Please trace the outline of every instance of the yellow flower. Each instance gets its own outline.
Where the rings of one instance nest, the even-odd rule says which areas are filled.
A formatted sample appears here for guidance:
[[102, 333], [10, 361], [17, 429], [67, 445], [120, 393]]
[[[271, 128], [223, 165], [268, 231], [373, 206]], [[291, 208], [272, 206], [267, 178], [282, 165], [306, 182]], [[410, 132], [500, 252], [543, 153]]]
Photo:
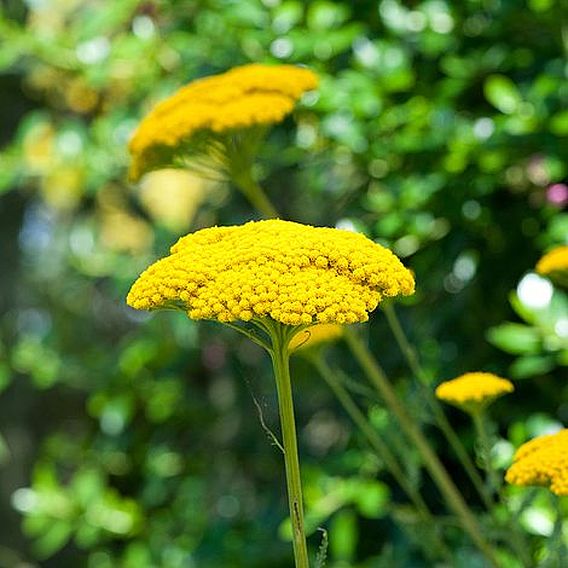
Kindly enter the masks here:
[[97, 200], [99, 208], [98, 219], [102, 244], [109, 249], [121, 252], [142, 253], [151, 247], [154, 238], [152, 227], [141, 218], [131, 214], [123, 197], [118, 188], [112, 185], [106, 185], [97, 194]]
[[340, 338], [343, 332], [343, 326], [336, 324], [318, 324], [299, 332], [290, 340], [289, 349], [291, 351], [303, 350], [319, 346], [324, 343], [330, 342]]
[[568, 245], [562, 245], [554, 248], [544, 255], [538, 262], [536, 266], [537, 273], [547, 276], [561, 284], [568, 286]]
[[156, 222], [168, 228], [171, 232], [178, 233], [182, 230], [188, 230], [208, 192], [213, 192], [217, 186], [213, 183], [187, 171], [176, 169], [160, 169], [147, 174], [140, 185], [140, 202], [144, 208]]
[[521, 486], [549, 486], [550, 490], [557, 495], [568, 495], [568, 429], [564, 429], [554, 434], [540, 436], [522, 445], [517, 451], [513, 459], [513, 463], [507, 472], [505, 478], [508, 483]]
[[182, 306], [192, 319], [211, 319], [225, 322], [258, 320], [267, 317], [287, 325], [308, 325], [316, 323], [353, 323], [366, 321], [383, 297], [413, 294], [414, 278], [391, 251], [373, 242], [361, 234], [330, 228], [320, 228], [279, 220], [248, 222], [241, 226], [215, 227], [201, 230], [181, 238], [171, 249], [171, 254], [150, 266], [133, 285], [127, 297], [127, 303], [137, 309], [157, 309], [173, 305]]
[[435, 393], [438, 398], [446, 402], [459, 407], [469, 412], [473, 412], [483, 407], [492, 402], [497, 398], [503, 395], [514, 391], [514, 386], [509, 380], [501, 378], [491, 373], [481, 372], [470, 372], [462, 375], [454, 379], [441, 383], [436, 389]]
[[217, 166], [230, 167], [224, 162], [237, 144], [241, 155], [259, 142], [266, 126], [279, 122], [292, 111], [296, 101], [307, 91], [317, 87], [317, 76], [307, 69], [289, 65], [274, 65], [250, 64], [235, 68], [225, 73], [193, 81], [156, 106], [142, 121], [130, 141], [129, 148], [132, 158], [130, 176], [134, 181], [149, 170], [176, 164], [191, 155], [204, 156], [221, 162]]
[[568, 270], [568, 245], [556, 247], [544, 255], [537, 263], [536, 270], [539, 274], [545, 275], [558, 270]]

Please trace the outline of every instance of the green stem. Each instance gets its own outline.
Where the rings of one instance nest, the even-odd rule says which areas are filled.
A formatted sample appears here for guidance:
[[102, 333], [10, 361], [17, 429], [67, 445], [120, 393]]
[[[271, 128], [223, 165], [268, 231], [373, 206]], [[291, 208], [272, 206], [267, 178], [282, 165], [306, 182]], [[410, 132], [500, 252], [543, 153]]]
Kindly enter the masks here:
[[283, 443], [289, 507], [292, 527], [293, 545], [296, 568], [309, 568], [308, 554], [304, 526], [304, 520], [302, 492], [294, 413], [289, 364], [288, 340], [282, 326], [275, 326], [272, 336], [273, 344], [271, 354], [276, 382]]
[[[497, 470], [493, 467], [491, 456], [491, 446], [490, 437], [487, 428], [487, 416], [483, 408], [471, 414], [477, 436], [480, 462], [487, 476], [487, 490], [492, 500], [499, 498], [505, 504], [507, 512], [508, 519], [505, 523], [507, 528], [506, 538], [506, 542], [516, 554], [518, 559], [524, 567], [530, 568], [532, 561], [525, 542], [523, 535], [519, 530], [518, 525], [510, 513], [505, 500], [501, 493], [501, 477]], [[503, 523], [496, 511], [495, 507], [491, 507], [490, 512], [496, 525], [502, 525]]]
[[389, 325], [397, 343], [407, 362], [410, 369], [418, 380], [422, 392], [432, 412], [437, 425], [443, 433], [471, 480], [487, 509], [491, 509], [493, 505], [491, 497], [486, 488], [482, 479], [458, 436], [447, 419], [444, 412], [429, 387], [429, 381], [420, 363], [416, 352], [410, 343], [404, 331], [393, 306], [388, 302], [384, 302], [382, 306]]
[[[320, 375], [326, 382], [351, 419], [364, 435], [370, 445], [383, 461], [390, 472], [414, 504], [420, 516], [429, 528], [435, 529], [436, 523], [434, 518], [418, 490], [409, 482], [400, 465], [397, 458], [371, 425], [343, 385], [341, 381], [325, 361], [322, 355], [318, 354], [310, 359], [318, 371]], [[435, 534], [438, 548], [446, 559], [451, 559], [450, 552], [439, 535]], [[427, 540], [419, 541], [427, 554], [431, 556], [432, 552]]]
[[421, 495], [409, 483], [396, 457], [370, 424], [362, 412], [357, 406], [353, 399], [329, 366], [320, 355], [312, 360], [320, 375], [326, 382], [349, 416], [366, 438], [369, 443], [383, 461], [392, 474], [411, 499], [420, 513], [431, 521], [428, 509]]
[[358, 362], [389, 408], [397, 418], [401, 427], [416, 447], [420, 454], [428, 471], [450, 507], [458, 517], [463, 528], [492, 565], [498, 566], [493, 550], [483, 535], [475, 517], [471, 511], [427, 440], [403, 406], [381, 367], [371, 355], [359, 337], [347, 328], [344, 336]]
[[500, 486], [500, 478], [496, 470], [492, 465], [491, 454], [491, 445], [489, 436], [487, 430], [486, 417], [485, 413], [482, 409], [472, 413], [472, 417], [477, 435], [479, 446], [479, 453], [481, 464], [487, 475], [487, 483], [491, 497], [498, 493]]
[[553, 532], [551, 536], [550, 559], [547, 565], [561, 567], [567, 565], [568, 557], [563, 535], [564, 517], [562, 510], [560, 499], [561, 498], [556, 495], [551, 494], [552, 499], [556, 513], [556, 518]]
[[[464, 528], [493, 564], [497, 565], [491, 548], [482, 536], [476, 521], [443, 467], [425, 440], [408, 415], [404, 412], [406, 417], [405, 424], [411, 428], [407, 433], [417, 446], [424, 460], [429, 466], [430, 473], [439, 486], [444, 495], [462, 521]], [[271, 218], [279, 216], [278, 212], [269, 200], [262, 189], [253, 178], [250, 169], [246, 168], [243, 175], [236, 175], [234, 171], [231, 176], [234, 182], [257, 210], [266, 217]], [[351, 333], [346, 335], [348, 344], [352, 352], [362, 364], [360, 352], [352, 341], [356, 341]], [[386, 391], [391, 391], [394, 397], [395, 405], [403, 411], [397, 397], [387, 380], [384, 384], [379, 379], [379, 383], [387, 385]], [[368, 365], [362, 365], [369, 370], [374, 366], [379, 369], [378, 365], [372, 358], [367, 360]], [[414, 431], [414, 435], [410, 435], [410, 431]], [[294, 517], [291, 507], [292, 519]], [[290, 493], [290, 485], [288, 481], [289, 491]]]
[[[484, 454], [483, 460], [489, 469], [485, 469], [489, 478], [489, 489], [484, 483], [461, 441], [447, 419], [441, 406], [429, 387], [429, 381], [420, 363], [417, 353], [409, 341], [404, 331], [394, 308], [390, 303], [385, 302], [382, 306], [393, 334], [411, 370], [418, 380], [422, 393], [429, 405], [438, 426], [443, 433], [471, 480], [486, 507], [497, 525], [503, 524], [496, 513], [493, 492], [498, 492], [501, 484], [499, 474], [491, 467], [490, 454], [490, 448], [483, 416], [480, 424], [475, 424]], [[523, 565], [527, 567], [531, 566], [531, 559], [523, 536], [514, 520], [510, 519], [508, 527], [508, 541]]]
[[233, 172], [231, 176], [232, 180], [251, 204], [255, 208], [267, 219], [280, 217], [278, 212], [261, 187], [254, 179], [251, 172], [251, 167], [242, 169], [238, 172]]

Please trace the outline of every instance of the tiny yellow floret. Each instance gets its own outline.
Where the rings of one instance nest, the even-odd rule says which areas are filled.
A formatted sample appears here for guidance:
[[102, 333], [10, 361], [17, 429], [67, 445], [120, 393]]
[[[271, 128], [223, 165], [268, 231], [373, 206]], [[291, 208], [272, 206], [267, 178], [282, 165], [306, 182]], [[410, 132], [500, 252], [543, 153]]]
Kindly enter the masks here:
[[186, 156], [194, 151], [196, 143], [217, 153], [221, 150], [214, 145], [222, 139], [221, 135], [239, 132], [241, 136], [248, 128], [261, 127], [280, 122], [293, 110], [295, 104], [306, 91], [314, 89], [318, 84], [317, 76], [308, 69], [290, 65], [249, 64], [234, 68], [224, 73], [196, 80], [181, 88], [171, 96], [157, 105], [142, 121], [132, 136], [129, 147], [132, 158], [130, 176], [134, 181], [151, 169], [168, 166], [175, 155]]
[[266, 220], [235, 226], [206, 228], [181, 238], [171, 249], [171, 254], [151, 265], [136, 281], [128, 294], [127, 303], [137, 309], [158, 309], [174, 305], [183, 306], [191, 319], [209, 319], [227, 322], [267, 317], [284, 324], [305, 325], [320, 323], [346, 324], [366, 321], [383, 297], [413, 294], [414, 279], [411, 273], [390, 250], [375, 243], [362, 234], [331, 228], [321, 228], [280, 220]]
[[557, 495], [564, 496], [568, 495], [568, 429], [564, 429], [554, 434], [540, 436], [520, 446], [513, 458], [513, 463], [506, 473], [505, 480], [511, 484], [521, 486], [546, 486]]
[[562, 245], [554, 248], [544, 255], [537, 263], [536, 268], [537, 273], [544, 275], [548, 275], [555, 272], [568, 271], [568, 245]]
[[491, 373], [481, 372], [470, 372], [462, 375], [454, 379], [441, 383], [436, 389], [435, 393], [437, 398], [466, 410], [470, 411], [488, 404], [497, 398], [503, 395], [514, 391], [514, 387], [511, 381], [497, 376]]

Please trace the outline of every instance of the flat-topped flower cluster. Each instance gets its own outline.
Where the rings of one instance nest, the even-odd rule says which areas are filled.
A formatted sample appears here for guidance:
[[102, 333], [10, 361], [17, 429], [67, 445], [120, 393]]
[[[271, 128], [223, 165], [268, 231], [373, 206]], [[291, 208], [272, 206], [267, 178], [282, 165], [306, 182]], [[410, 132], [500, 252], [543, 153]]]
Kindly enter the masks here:
[[564, 245], [560, 246], [557, 246], [541, 257], [536, 266], [536, 271], [540, 274], [547, 275], [557, 271], [568, 271], [568, 245]]
[[435, 392], [438, 398], [456, 406], [462, 406], [472, 404], [481, 404], [489, 402], [502, 395], [513, 392], [514, 388], [513, 384], [508, 380], [486, 372], [470, 372], [462, 375], [454, 379], [444, 382], [438, 386]]
[[558, 495], [568, 495], [568, 429], [564, 429], [554, 434], [540, 436], [522, 445], [515, 454], [513, 464], [506, 473], [506, 481], [511, 484], [523, 486], [548, 486], [552, 492]]
[[159, 166], [163, 158], [178, 147], [180, 153], [187, 152], [193, 137], [203, 133], [210, 138], [216, 134], [232, 131], [242, 131], [253, 126], [263, 126], [279, 122], [290, 112], [303, 93], [317, 86], [317, 76], [308, 69], [289, 65], [274, 65], [251, 64], [238, 67], [224, 73], [193, 81], [156, 106], [141, 122], [130, 141], [129, 148], [132, 158], [130, 177], [135, 180], [147, 171]]
[[295, 325], [321, 323], [353, 323], [366, 321], [383, 297], [413, 294], [414, 278], [393, 253], [360, 234], [331, 228], [319, 228], [281, 220], [268, 220], [227, 227], [215, 227], [201, 230], [181, 238], [171, 249], [171, 255], [153, 263], [135, 282], [127, 298], [128, 304], [137, 309], [155, 309], [174, 304], [181, 305], [192, 319], [211, 319], [223, 322], [269, 317], [284, 324]]

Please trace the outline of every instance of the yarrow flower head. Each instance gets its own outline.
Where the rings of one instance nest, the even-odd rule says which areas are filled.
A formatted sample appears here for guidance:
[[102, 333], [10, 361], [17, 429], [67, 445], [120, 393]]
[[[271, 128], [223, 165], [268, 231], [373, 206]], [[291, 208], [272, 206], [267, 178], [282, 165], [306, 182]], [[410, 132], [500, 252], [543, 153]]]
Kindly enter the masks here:
[[499, 397], [503, 395], [514, 391], [514, 386], [509, 380], [499, 377], [491, 373], [481, 372], [470, 372], [462, 375], [456, 378], [442, 383], [435, 390], [436, 397], [448, 403], [458, 407], [467, 412], [475, 412], [485, 407]]
[[360, 234], [332, 228], [321, 228], [280, 220], [265, 220], [238, 226], [206, 228], [181, 238], [171, 249], [171, 254], [150, 266], [133, 285], [127, 297], [127, 303], [137, 309], [154, 309], [181, 306], [192, 319], [210, 319], [225, 322], [247, 321], [267, 318], [291, 326], [324, 323], [346, 324], [367, 321], [368, 315], [384, 297], [413, 294], [414, 278], [393, 253]]
[[547, 486], [554, 494], [563, 496], [568, 495], [568, 429], [564, 429], [554, 434], [540, 436], [522, 445], [514, 455], [513, 463], [507, 472], [505, 478], [508, 483], [521, 486]]
[[267, 126], [279, 122], [293, 110], [295, 104], [306, 91], [314, 89], [317, 85], [317, 76], [308, 69], [290, 65], [248, 64], [232, 69], [227, 72], [193, 81], [156, 106], [141, 122], [130, 141], [129, 148], [132, 158], [130, 176], [134, 181], [149, 170], [186, 163], [189, 156], [208, 159], [220, 169], [230, 169], [232, 155], [236, 150], [241, 161], [254, 151], [262, 139]]
[[568, 245], [562, 245], [554, 248], [544, 255], [538, 262], [536, 266], [537, 273], [547, 276], [561, 284], [568, 286]]

